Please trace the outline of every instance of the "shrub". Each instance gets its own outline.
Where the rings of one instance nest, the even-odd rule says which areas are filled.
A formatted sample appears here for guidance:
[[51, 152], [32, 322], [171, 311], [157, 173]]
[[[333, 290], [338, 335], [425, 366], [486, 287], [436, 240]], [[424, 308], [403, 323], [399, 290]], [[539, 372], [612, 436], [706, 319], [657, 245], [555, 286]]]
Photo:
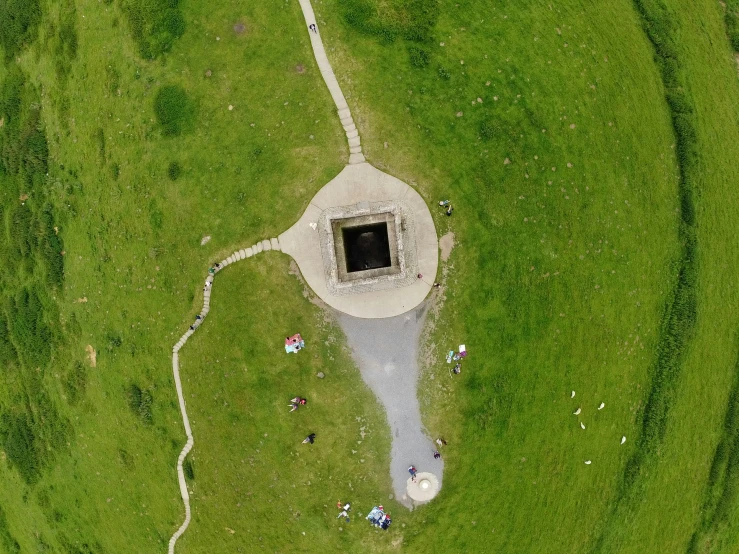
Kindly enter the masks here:
[[0, 3], [0, 45], [3, 49], [7, 60], [13, 59], [20, 50], [31, 42], [35, 37], [37, 27], [41, 19], [41, 13], [40, 0], [5, 0]]
[[140, 56], [146, 59], [153, 59], [169, 51], [176, 40], [184, 34], [186, 25], [179, 7], [179, 0], [122, 0], [121, 6], [127, 18], [132, 37], [138, 48]]
[[63, 382], [68, 401], [70, 405], [75, 405], [85, 396], [87, 381], [87, 372], [83, 363], [78, 360], [68, 372]]
[[128, 387], [127, 394], [129, 407], [134, 415], [138, 417], [144, 424], [152, 424], [152, 410], [153, 398], [151, 392], [147, 390], [142, 390], [137, 384], [132, 384]]
[[489, 140], [493, 138], [500, 133], [500, 129], [499, 125], [493, 122], [483, 121], [480, 126], [480, 130], [479, 131], [480, 135], [483, 140]]
[[422, 49], [412, 45], [409, 49], [410, 61], [412, 66], [419, 68], [424, 68], [429, 64], [430, 60], [430, 56], [428, 52]]
[[181, 174], [181, 166], [176, 162], [174, 161], [169, 164], [167, 172], [168, 176], [171, 181], [176, 181]]
[[188, 480], [195, 480], [194, 469], [193, 464], [190, 458], [186, 458], [183, 464], [183, 471], [185, 475]]
[[10, 532], [8, 525], [6, 516], [1, 506], [0, 509], [0, 546], [4, 547], [3, 551], [9, 554], [18, 554], [21, 552], [19, 543], [15, 539]]
[[440, 65], [437, 70], [438, 75], [441, 79], [445, 80], [449, 80], [451, 77], [451, 73], [448, 69], [443, 66]]
[[165, 136], [175, 136], [180, 135], [185, 125], [193, 116], [193, 109], [192, 104], [185, 90], [181, 87], [177, 85], [168, 85], [160, 88], [156, 95], [154, 102], [154, 109], [157, 120], [162, 127]]
[[36, 438], [26, 416], [22, 415], [18, 416], [4, 413], [0, 427], [0, 435], [3, 440], [3, 447], [8, 459], [17, 470], [27, 484], [32, 484], [37, 481], [39, 474], [39, 466], [36, 449]]

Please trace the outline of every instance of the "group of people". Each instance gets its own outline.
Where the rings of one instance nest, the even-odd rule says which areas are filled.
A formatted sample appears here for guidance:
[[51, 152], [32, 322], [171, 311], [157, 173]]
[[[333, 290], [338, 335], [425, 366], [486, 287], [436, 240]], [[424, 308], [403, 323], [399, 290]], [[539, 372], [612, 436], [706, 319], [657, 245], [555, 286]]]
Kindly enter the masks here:
[[370, 512], [366, 517], [374, 526], [387, 530], [392, 522], [390, 514], [384, 514], [384, 507], [381, 505], [373, 508]]
[[450, 201], [451, 200], [441, 200], [443, 201], [439, 201], [439, 206], [443, 208], [446, 208], [446, 214], [447, 216], [451, 216], [454, 209]]

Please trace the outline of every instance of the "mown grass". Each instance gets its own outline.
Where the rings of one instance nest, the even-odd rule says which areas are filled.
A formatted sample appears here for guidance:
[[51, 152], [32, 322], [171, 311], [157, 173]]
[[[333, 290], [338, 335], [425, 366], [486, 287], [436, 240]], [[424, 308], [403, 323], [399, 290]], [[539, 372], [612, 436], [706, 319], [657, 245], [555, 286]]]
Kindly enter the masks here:
[[[445, 487], [435, 502], [410, 514], [389, 500], [387, 431], [383, 415], [352, 367], [339, 332], [323, 319], [279, 254], [266, 254], [219, 272], [208, 321], [182, 352], [182, 372], [196, 445], [185, 469], [192, 495], [193, 523], [179, 544], [184, 552], [273, 550], [535, 552], [586, 552], [604, 532], [603, 551], [682, 551], [698, 530], [700, 551], [730, 551], [735, 542], [736, 502], [727, 500], [725, 524], [701, 524], [700, 505], [730, 489], [727, 402], [736, 364], [736, 246], [731, 240], [736, 208], [730, 189], [736, 170], [736, 83], [719, 6], [666, 3], [678, 33], [679, 83], [670, 87], [631, 1], [587, 6], [570, 0], [546, 7], [474, 1], [448, 3], [327, 0], [315, 6], [331, 60], [347, 95], [370, 161], [415, 185], [430, 203], [451, 197], [456, 209], [452, 219], [435, 213], [439, 234], [454, 231], [458, 243], [443, 274], [446, 302], [429, 344], [437, 356], [465, 341], [471, 354], [460, 377], [450, 382], [445, 363], [432, 364], [421, 386], [429, 431], [447, 437]], [[154, 17], [135, 27], [153, 3], [79, 0], [73, 13], [52, 2], [36, 32], [15, 33], [20, 69], [9, 61], [0, 70], [3, 103], [23, 117], [7, 118], [0, 134], [16, 172], [3, 176], [4, 309], [13, 317], [0, 320], [1, 400], [6, 463], [0, 465], [0, 545], [22, 551], [161, 552], [183, 516], [174, 467], [184, 436], [171, 375], [170, 348], [198, 310], [203, 271], [213, 260], [291, 226], [317, 189], [340, 170], [348, 152], [333, 106], [316, 69], [298, 4], [174, 3], [184, 22], [184, 35], [157, 35]], [[639, 482], [637, 504], [606, 520], [629, 459], [637, 455], [649, 393], [664, 340], [687, 246], [674, 115], [692, 110], [696, 149], [697, 319], [671, 386], [670, 410], [658, 412], [661, 440]], [[377, 501], [391, 507], [395, 522], [389, 533], [378, 533], [357, 517]], [[282, 336], [301, 331], [309, 347], [294, 358], [281, 353]], [[349, 525], [334, 518], [336, 500], [353, 501], [356, 511]], [[157, 118], [157, 95], [175, 89], [181, 101], [166, 105]], [[309, 406], [289, 415], [286, 403], [296, 393], [309, 398]], [[32, 184], [38, 193], [21, 206], [20, 195]], [[299, 445], [307, 432], [317, 432], [316, 445]], [[585, 432], [571, 412], [581, 405]], [[96, 350], [95, 368], [87, 357], [87, 345]], [[40, 407], [26, 411], [27, 397]]]
[[[444, 492], [420, 517], [433, 521], [436, 533], [405, 537], [409, 550], [532, 551], [588, 551], [608, 524], [613, 527], [602, 545], [604, 551], [681, 551], [687, 547], [706, 480], [704, 469], [713, 455], [733, 366], [735, 345], [714, 336], [730, 337], [737, 314], [726, 307], [721, 324], [707, 314], [733, 294], [714, 258], [737, 255], [727, 239], [735, 206], [718, 201], [736, 172], [728, 152], [735, 129], [732, 101], [718, 99], [719, 91], [736, 97], [730, 58], [717, 9], [697, 8], [710, 23], [714, 64], [694, 61], [695, 51], [682, 37], [677, 54], [691, 53], [679, 69], [690, 75], [665, 75], [633, 4], [621, 3], [593, 10], [564, 3], [541, 10], [504, 3], [482, 16], [477, 2], [442, 8], [428, 70], [420, 70], [399, 52], [353, 35], [349, 30], [334, 42], [336, 63], [352, 77], [343, 82], [352, 97], [368, 158], [417, 183], [431, 201], [451, 197], [457, 208], [454, 218], [439, 221], [441, 230], [452, 229], [460, 242], [448, 271], [447, 305], [431, 344], [439, 355], [459, 342], [475, 344], [481, 358], [468, 358], [464, 384], [447, 381], [444, 364], [432, 369], [427, 389], [430, 432], [452, 438], [460, 451], [448, 450]], [[636, 514], [606, 519], [630, 457], [642, 459], [645, 484], [635, 496]], [[684, 5], [682, 16], [670, 22], [682, 33], [693, 8]], [[688, 196], [681, 192], [687, 184], [699, 190], [694, 217]], [[587, 429], [583, 432], [571, 412], [582, 403]], [[679, 473], [699, 476], [687, 487], [670, 480]], [[725, 112], [720, 118], [709, 117], [710, 107], [717, 101]], [[695, 366], [696, 351], [709, 361], [711, 369]], [[678, 165], [687, 155], [692, 166], [686, 176]], [[470, 503], [470, 488], [488, 493]], [[700, 230], [695, 250], [693, 216]], [[607, 404], [603, 413], [594, 410], [601, 398]], [[598, 245], [618, 240], [611, 251]], [[721, 85], [711, 87], [711, 72]]]

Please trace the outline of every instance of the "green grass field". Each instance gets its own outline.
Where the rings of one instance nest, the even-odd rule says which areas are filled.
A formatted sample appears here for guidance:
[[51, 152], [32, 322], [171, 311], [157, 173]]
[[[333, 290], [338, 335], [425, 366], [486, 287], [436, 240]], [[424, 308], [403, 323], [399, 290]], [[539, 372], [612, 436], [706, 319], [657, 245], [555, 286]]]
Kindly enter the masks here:
[[[733, 2], [650, 0], [551, 3], [324, 0], [314, 4], [326, 49], [355, 118], [369, 162], [415, 186], [431, 206], [444, 197], [454, 201], [454, 216], [435, 213], [438, 235], [454, 231], [456, 244], [444, 273], [445, 299], [425, 341], [435, 361], [423, 373], [421, 400], [429, 433], [446, 437], [444, 489], [434, 502], [410, 513], [389, 498], [389, 433], [383, 412], [362, 382], [338, 329], [313, 302], [284, 255], [271, 253], [220, 272], [207, 323], [181, 352], [181, 371], [195, 439], [188, 476], [194, 518], [177, 552], [328, 551], [643, 553], [730, 553], [739, 548], [739, 328], [735, 185], [739, 178], [739, 79], [732, 46], [736, 16]], [[338, 118], [314, 61], [299, 4], [130, 0], [0, 1], [0, 249], [0, 451], [0, 552], [162, 552], [184, 516], [174, 465], [185, 440], [171, 373], [171, 347], [198, 311], [203, 274], [212, 261], [292, 226], [316, 191], [341, 169], [349, 153]], [[378, 532], [356, 516], [383, 502], [395, 516], [390, 532]], [[442, 354], [462, 342], [471, 351], [461, 376], [450, 382]], [[293, 358], [281, 354], [283, 336], [300, 331], [309, 348]], [[335, 519], [337, 499], [354, 502], [355, 516], [349, 524]], [[311, 399], [308, 408], [288, 415], [287, 400], [298, 393]], [[312, 448], [299, 443], [310, 430], [319, 436]], [[87, 346], [96, 349], [96, 366], [91, 368]]]

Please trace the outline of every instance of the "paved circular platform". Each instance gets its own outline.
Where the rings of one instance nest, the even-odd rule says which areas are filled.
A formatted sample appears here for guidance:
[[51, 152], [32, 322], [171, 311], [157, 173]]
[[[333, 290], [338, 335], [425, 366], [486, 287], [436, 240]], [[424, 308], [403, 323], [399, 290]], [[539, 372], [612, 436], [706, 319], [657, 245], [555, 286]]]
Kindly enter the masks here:
[[[424, 300], [434, 283], [438, 267], [438, 239], [431, 214], [425, 202], [415, 190], [405, 183], [365, 162], [347, 166], [317, 193], [298, 222], [278, 237], [281, 249], [295, 260], [306, 282], [317, 295], [330, 306], [344, 313], [361, 318], [385, 318], [402, 314], [414, 308]], [[409, 256], [413, 265], [406, 268], [411, 278], [397, 279], [395, 283], [382, 282], [364, 285], [348, 293], [333, 283], [329, 270], [325, 234], [326, 221], [330, 214], [347, 213], [353, 209], [375, 210], [390, 204], [403, 207], [409, 224], [402, 229], [407, 234], [405, 246], [413, 249]]]
[[438, 494], [439, 488], [439, 482], [434, 474], [426, 472], [417, 473], [415, 483], [410, 477], [407, 482], [407, 493], [410, 498], [417, 502], [425, 502], [431, 500]]

